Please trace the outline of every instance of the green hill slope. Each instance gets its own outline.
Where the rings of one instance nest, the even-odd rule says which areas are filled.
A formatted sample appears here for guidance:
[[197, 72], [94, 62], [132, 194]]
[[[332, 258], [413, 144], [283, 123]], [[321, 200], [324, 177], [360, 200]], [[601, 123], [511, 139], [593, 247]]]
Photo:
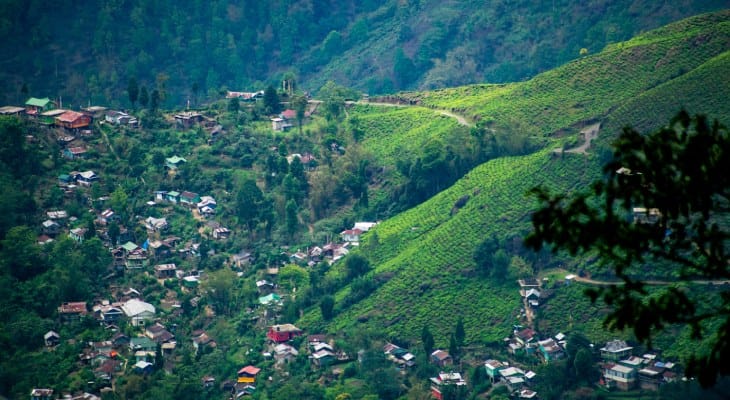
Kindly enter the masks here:
[[437, 114], [432, 110], [422, 107], [389, 107], [359, 106], [355, 111], [357, 121], [356, 126], [366, 134], [362, 145], [370, 150], [379, 161], [388, 165], [394, 165], [398, 159], [412, 158], [421, 153], [424, 145], [431, 139], [445, 140], [454, 130], [459, 128], [458, 122], [453, 118]]
[[[526, 157], [502, 158], [487, 163], [477, 168], [452, 187], [436, 196], [424, 204], [383, 222], [377, 229], [380, 245], [369, 256], [377, 265], [374, 273], [387, 281], [375, 294], [339, 315], [330, 328], [341, 328], [364, 319], [374, 326], [383, 326], [388, 334], [413, 337], [426, 325], [439, 334], [441, 343], [446, 344], [447, 333], [454, 325], [457, 316], [464, 316], [468, 340], [497, 341], [516, 321], [516, 313], [519, 307], [519, 293], [511, 282], [501, 285], [475, 277], [472, 258], [473, 248], [486, 237], [493, 234], [499, 237], [520, 237], [527, 227], [532, 202], [524, 196], [533, 184], [541, 183], [563, 192], [584, 184], [595, 175], [595, 168], [586, 169], [586, 162], [579, 156], [560, 158], [550, 156], [550, 152], [544, 151]], [[469, 199], [466, 205], [452, 216], [452, 209], [457, 200], [467, 195]]]
[[516, 119], [537, 127], [545, 134], [549, 134], [583, 120], [605, 116], [615, 108], [656, 87], [696, 69], [710, 59], [730, 49], [730, 12], [726, 11], [694, 17], [638, 37], [629, 41], [610, 46], [599, 54], [574, 61], [564, 66], [537, 76], [528, 82], [505, 85], [479, 85], [406, 95], [428, 106], [459, 111], [474, 119], [487, 122]]
[[22, 103], [28, 96], [60, 98], [68, 105], [99, 103], [120, 107], [128, 106], [126, 87], [131, 77], [150, 90], [157, 88], [164, 94], [161, 108], [184, 106], [189, 99], [194, 104], [217, 98], [223, 90], [260, 90], [270, 82], [277, 86], [284, 74], [294, 73], [303, 89], [316, 90], [329, 79], [376, 94], [412, 88], [436, 88], [479, 82], [504, 82], [521, 80], [578, 57], [582, 47], [596, 53], [607, 44], [626, 39], [638, 33], [687, 16], [728, 7], [724, 0], [687, 0], [668, 2], [645, 0], [600, 0], [588, 2], [557, 0], [545, 4], [528, 1], [488, 2], [474, 0], [444, 1], [362, 1], [286, 0], [273, 2], [208, 0], [92, 2], [45, 2], [34, 0], [11, 0], [0, 3], [0, 33], [9, 39], [0, 44], [0, 101]]
[[[600, 174], [600, 158], [595, 150], [587, 156], [571, 154], [560, 156], [545, 149], [527, 156], [494, 159], [476, 168], [451, 187], [422, 204], [385, 221], [376, 228], [378, 244], [365, 242], [364, 253], [375, 266], [372, 277], [382, 285], [371, 295], [349, 307], [343, 307], [329, 326], [330, 330], [362, 326], [397, 336], [414, 339], [426, 324], [436, 333], [437, 344], [445, 345], [457, 317], [464, 317], [468, 342], [500, 340], [515, 322], [520, 305], [518, 291], [512, 280], [501, 284], [476, 276], [472, 254], [478, 243], [492, 235], [515, 245], [529, 227], [529, 214], [535, 203], [525, 194], [534, 185], [544, 185], [563, 192], [579, 189]], [[730, 93], [725, 77], [730, 67], [728, 52], [730, 45], [730, 13], [722, 12], [690, 19], [612, 47], [600, 54], [582, 59], [536, 77], [528, 82], [506, 85], [472, 86], [410, 95], [431, 107], [463, 111], [473, 118], [498, 122], [513, 119], [529, 121], [547, 135], [569, 128], [582, 121], [597, 120], [606, 123], [601, 135], [605, 142], [623, 124], [652, 127], [662, 123], [682, 105], [720, 117], [728, 116], [727, 99]], [[368, 133], [372, 146], [387, 157], [394, 152], [379, 142], [388, 130], [380, 128]], [[403, 130], [393, 127], [391, 142], [415, 143], [413, 138], [405, 139], [416, 128], [403, 123]], [[373, 111], [373, 127], [383, 123], [384, 116], [408, 112], [404, 110]], [[303, 325], [318, 321], [318, 311], [303, 317]], [[336, 296], [341, 303], [350, 289], [346, 288]], [[467, 203], [456, 209], [458, 201]]]

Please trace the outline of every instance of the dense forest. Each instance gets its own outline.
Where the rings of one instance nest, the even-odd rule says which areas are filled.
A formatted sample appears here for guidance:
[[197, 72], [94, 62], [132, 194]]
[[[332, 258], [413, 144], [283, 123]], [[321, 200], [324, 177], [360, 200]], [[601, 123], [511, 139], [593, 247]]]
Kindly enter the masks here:
[[417, 88], [428, 89], [483, 82], [507, 82], [525, 79], [585, 54], [599, 52], [607, 44], [624, 40], [638, 33], [690, 15], [726, 6], [722, 0], [667, 2], [636, 0], [575, 2], [559, 0], [538, 4], [526, 1], [383, 1], [286, 0], [282, 1], [115, 1], [7, 1], [0, 5], [0, 34], [7, 39], [0, 46], [3, 63], [0, 72], [0, 91], [4, 103], [20, 103], [30, 95], [60, 99], [71, 107], [100, 103], [129, 107], [125, 93], [128, 80], [135, 79], [149, 90], [159, 89], [163, 108], [183, 107], [188, 100], [194, 105], [212, 99], [222, 90], [259, 90], [287, 75], [297, 77], [302, 89], [316, 90], [329, 80], [374, 94]]

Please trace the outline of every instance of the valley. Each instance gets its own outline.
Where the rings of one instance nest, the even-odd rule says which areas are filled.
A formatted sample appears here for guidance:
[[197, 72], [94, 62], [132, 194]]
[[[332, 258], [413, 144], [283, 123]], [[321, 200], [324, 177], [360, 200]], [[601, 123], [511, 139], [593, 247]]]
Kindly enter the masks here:
[[[582, 193], [599, 178], [612, 155], [611, 144], [626, 125], [648, 133], [662, 127], [681, 109], [730, 122], [730, 13], [726, 10], [694, 16], [607, 46], [522, 81], [397, 92], [380, 99], [330, 81], [314, 94], [297, 90], [292, 75], [258, 92], [251, 81], [239, 89], [251, 92], [209, 91], [203, 100], [177, 107], [156, 88], [142, 101], [142, 86], [128, 85], [125, 98], [79, 108], [29, 91], [28, 99], [0, 108], [0, 192], [7, 207], [0, 220], [0, 397], [43, 399], [131, 399], [140, 398], [209, 399], [506, 399], [723, 398], [729, 389], [725, 379], [709, 390], [681, 379], [691, 356], [711, 352], [712, 334], [696, 339], [689, 325], [673, 324], [655, 335], [653, 349], [639, 342], [630, 330], [614, 331], [602, 325], [611, 305], [589, 301], [584, 289], [613, 283], [616, 277], [594, 257], [529, 250], [524, 243], [540, 202], [530, 193], [537, 185], [568, 196]], [[727, 294], [727, 280], [688, 279], [658, 268], [636, 274], [648, 283], [647, 299], [666, 287], [690, 287], [703, 308]], [[701, 326], [709, 333], [723, 325], [718, 317]], [[310, 86], [330, 75], [306, 80]]]

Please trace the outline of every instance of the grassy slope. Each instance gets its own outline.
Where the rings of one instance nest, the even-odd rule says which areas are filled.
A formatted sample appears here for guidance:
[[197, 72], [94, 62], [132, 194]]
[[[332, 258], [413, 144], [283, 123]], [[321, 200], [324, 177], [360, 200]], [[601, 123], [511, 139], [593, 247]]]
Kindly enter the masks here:
[[455, 119], [437, 114], [431, 109], [420, 107], [390, 107], [358, 106], [354, 112], [358, 119], [358, 126], [367, 134], [363, 144], [383, 165], [395, 165], [396, 159], [411, 158], [422, 153], [423, 146], [431, 139], [442, 139], [459, 126]]
[[564, 66], [539, 75], [527, 82], [505, 85], [482, 85], [411, 94], [428, 106], [461, 111], [476, 120], [498, 121], [516, 119], [538, 127], [546, 135], [581, 121], [605, 116], [615, 108], [650, 90], [699, 67], [708, 60], [730, 49], [730, 10], [691, 18], [641, 36], [626, 42], [611, 46], [601, 53], [574, 61]]
[[[730, 123], [730, 102], [726, 101], [730, 90], [730, 80], [717, 78], [730, 76], [730, 51], [726, 51], [706, 62], [697, 68], [671, 81], [661, 85], [640, 95], [613, 111], [605, 120], [604, 129], [614, 133], [625, 125], [627, 121], [632, 121], [632, 126], [640, 131], [647, 131], [657, 128], [657, 122], [664, 123], [670, 119], [677, 110], [684, 108], [691, 113], [707, 113], [710, 117], [718, 119], [726, 124]], [[697, 88], [702, 88], [702, 90], [692, 90]]]
[[[437, 343], [446, 346], [457, 316], [464, 316], [468, 341], [493, 341], [503, 337], [509, 329], [519, 306], [517, 289], [511, 282], [502, 285], [473, 277], [471, 255], [477, 243], [492, 232], [503, 238], [523, 233], [528, 227], [528, 214], [534, 203], [524, 195], [529, 188], [538, 184], [552, 186], [555, 190], [569, 191], [595, 178], [599, 169], [595, 157], [571, 156], [559, 158], [544, 150], [528, 156], [498, 159], [479, 166], [453, 186], [423, 204], [386, 221], [376, 227], [381, 245], [368, 255], [376, 267], [375, 273], [391, 276], [389, 280], [372, 295], [337, 316], [329, 326], [331, 330], [358, 324], [357, 317], [367, 316], [367, 325], [394, 335], [415, 338], [426, 323], [435, 332]], [[700, 106], [712, 107], [711, 112], [727, 115], [725, 100], [730, 93], [726, 83], [714, 85], [711, 91], [702, 86], [726, 76], [729, 58], [723, 53], [730, 47], [730, 30], [727, 23], [729, 12], [698, 17], [651, 33], [592, 57], [585, 58], [524, 83], [496, 86], [459, 88], [417, 95], [431, 106], [466, 110], [472, 116], [500, 118], [509, 116], [526, 119], [550, 133], [587, 119], [598, 119], [624, 106], [637, 112], [611, 114], [608, 120], [620, 118], [625, 123], [639, 122], [647, 115], [672, 115], [675, 103], [656, 101], [669, 93]], [[452, 217], [450, 211], [455, 201], [466, 194], [472, 196], [467, 205]], [[316, 311], [303, 317], [303, 324], [318, 318]], [[682, 26], [692, 26], [690, 31], [684, 31]]]
[[[377, 229], [381, 245], [367, 256], [376, 262], [375, 274], [392, 275], [391, 279], [373, 295], [340, 315], [329, 328], [336, 329], [352, 324], [359, 317], [368, 316], [370, 326], [383, 326], [388, 334], [414, 337], [425, 325], [429, 325], [436, 337], [437, 343], [448, 345], [448, 333], [452, 330], [458, 315], [463, 315], [469, 341], [498, 341], [515, 321], [519, 296], [511, 281], [502, 286], [484, 279], [474, 279], [472, 260], [473, 249], [486, 235], [511, 236], [523, 233], [528, 223], [528, 211], [533, 202], [526, 197], [527, 190], [538, 181], [524, 178], [539, 176], [539, 182], [559, 190], [567, 191], [593, 177], [593, 171], [583, 169], [586, 165], [583, 156], [554, 157], [546, 150], [526, 157], [502, 158], [482, 165], [474, 170], [452, 187], [419, 206], [383, 222]], [[466, 206], [452, 217], [451, 210], [456, 200], [467, 194], [471, 197]], [[317, 317], [311, 314], [304, 320]]]

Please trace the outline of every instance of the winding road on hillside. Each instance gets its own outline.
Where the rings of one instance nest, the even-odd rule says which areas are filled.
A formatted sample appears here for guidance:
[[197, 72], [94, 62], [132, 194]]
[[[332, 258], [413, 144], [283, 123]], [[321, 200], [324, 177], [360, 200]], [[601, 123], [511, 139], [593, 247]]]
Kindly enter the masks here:
[[584, 143], [577, 147], [565, 151], [568, 153], [576, 153], [587, 154], [587, 150], [590, 146], [592, 141], [597, 138], [600, 127], [600, 122], [586, 127], [580, 132], [584, 139]]
[[[473, 127], [474, 125], [467, 120], [464, 116], [456, 114], [447, 110], [439, 109], [432, 109], [435, 113], [451, 118], [455, 119], [460, 125], [468, 127]], [[416, 105], [401, 104], [382, 102], [358, 101], [348, 101], [347, 104], [366, 105], [389, 107], [422, 107], [424, 106]]]
[[[656, 286], [660, 286], [683, 282], [704, 285], [726, 285], [730, 284], [730, 280], [698, 280], [676, 281], [652, 280], [644, 280], [643, 282], [648, 285]], [[596, 286], [610, 286], [623, 285], [625, 282], [619, 281], [596, 280], [589, 278], [581, 277], [574, 273], [574, 281]]]

